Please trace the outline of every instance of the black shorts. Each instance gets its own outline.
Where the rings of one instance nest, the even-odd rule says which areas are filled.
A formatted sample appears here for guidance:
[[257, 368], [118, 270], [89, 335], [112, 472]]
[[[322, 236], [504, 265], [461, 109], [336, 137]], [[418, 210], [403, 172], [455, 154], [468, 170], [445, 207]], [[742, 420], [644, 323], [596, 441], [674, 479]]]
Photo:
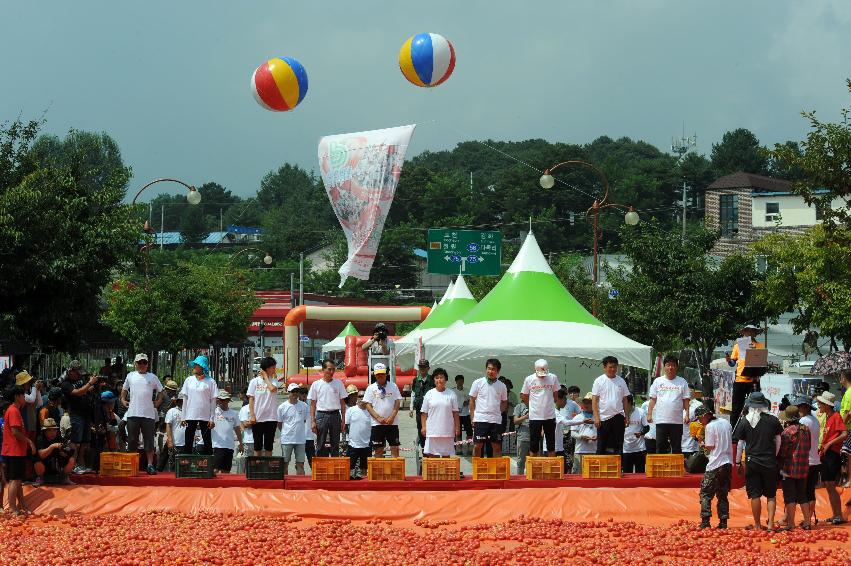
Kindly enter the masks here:
[[778, 484], [779, 472], [776, 467], [766, 467], [754, 462], [748, 462], [746, 466], [745, 486], [747, 495], [749, 499], [756, 499], [762, 497], [770, 499], [775, 499]]
[[254, 442], [254, 449], [256, 452], [263, 451], [271, 452], [273, 450], [275, 433], [277, 428], [277, 421], [266, 421], [264, 422], [258, 422], [252, 425], [252, 430]]
[[493, 443], [497, 443], [501, 442], [501, 431], [502, 427], [501, 423], [475, 422], [474, 424], [474, 439], [475, 443], [483, 443], [488, 442]]
[[821, 465], [810, 465], [809, 468], [806, 485], [807, 501], [816, 501], [816, 486], [819, 480]]
[[841, 469], [841, 455], [833, 450], [828, 449], [822, 457], [821, 472], [821, 478], [823, 482], [836, 482], [839, 477]]
[[400, 437], [398, 425], [375, 425], [371, 427], [370, 440], [372, 446], [376, 448], [384, 448], [385, 444], [391, 447], [396, 447], [400, 446]]
[[555, 418], [543, 420], [529, 420], [530, 448], [530, 453], [539, 453], [542, 449], [541, 440], [543, 431], [543, 438], [546, 440], [547, 451], [554, 451], [555, 447], [555, 429], [556, 427]]
[[6, 481], [25, 480], [25, 463], [28, 457], [22, 456], [3, 456], [3, 465], [5, 465], [5, 477]]
[[807, 478], [784, 478], [782, 481], [782, 489], [784, 505], [797, 504], [805, 504], [809, 502], [806, 491]]

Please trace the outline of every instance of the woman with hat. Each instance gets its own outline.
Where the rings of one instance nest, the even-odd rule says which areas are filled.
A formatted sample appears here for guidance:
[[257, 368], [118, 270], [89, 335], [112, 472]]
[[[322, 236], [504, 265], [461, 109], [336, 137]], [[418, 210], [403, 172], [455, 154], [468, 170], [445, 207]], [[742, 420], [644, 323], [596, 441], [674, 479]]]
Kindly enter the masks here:
[[227, 390], [223, 389], [218, 391], [216, 399], [217, 404], [214, 415], [215, 425], [212, 431], [212, 438], [214, 457], [214, 467], [218, 472], [230, 473], [233, 464], [234, 446], [234, 440], [238, 441], [238, 449], [242, 453], [243, 445], [240, 424], [237, 412], [229, 408], [231, 396]]
[[785, 510], [785, 525], [782, 530], [793, 530], [795, 523], [795, 515], [796, 505], [800, 505], [804, 521], [801, 527], [807, 531], [811, 528], [810, 519], [809, 500], [807, 496], [807, 478], [809, 471], [809, 454], [811, 446], [811, 437], [808, 428], [799, 422], [800, 416], [798, 406], [790, 404], [781, 414], [781, 419], [785, 427], [781, 435], [781, 444], [778, 456], [782, 481], [782, 487]]
[[454, 440], [460, 433], [460, 421], [457, 397], [453, 391], [447, 389], [448, 373], [442, 368], [436, 368], [431, 376], [436, 387], [428, 391], [425, 395], [421, 409], [421, 432], [425, 439], [424, 456], [429, 457], [449, 457], [455, 454]]
[[249, 404], [249, 420], [252, 430], [255, 455], [271, 457], [273, 453], [275, 431], [277, 427], [277, 395], [278, 391], [276, 367], [276, 360], [271, 357], [264, 357], [260, 362], [260, 372], [249, 383], [247, 393]]
[[68, 477], [75, 466], [75, 455], [70, 447], [66, 448], [61, 441], [58, 424], [51, 418], [46, 418], [43, 424], [42, 431], [36, 444], [36, 453], [37, 461], [33, 464], [36, 475], [35, 486], [40, 486], [46, 483], [69, 485], [74, 485]]
[[[745, 343], [743, 340], [737, 340], [729, 357], [729, 361], [736, 364], [735, 380], [732, 393], [732, 406], [731, 423], [735, 424], [741, 415], [745, 400], [750, 392], [754, 391], [755, 386], [754, 377], [742, 375], [745, 365], [745, 356], [746, 352], [740, 352], [740, 342]], [[748, 349], [764, 349], [765, 345], [757, 341], [755, 337], [761, 332], [760, 328], [752, 324], [747, 324], [741, 331], [742, 337], [749, 339]]]
[[834, 524], [843, 524], [840, 496], [836, 488], [836, 483], [839, 478], [841, 467], [841, 449], [843, 441], [848, 436], [848, 432], [840, 415], [835, 409], [835, 395], [829, 391], [825, 391], [816, 398], [819, 408], [819, 412], [825, 416], [825, 423], [822, 438], [822, 442], [819, 452], [822, 464], [821, 475], [822, 482], [827, 492], [833, 516], [829, 521]]
[[204, 453], [208, 455], [212, 454], [212, 443], [211, 432], [215, 424], [214, 418], [215, 402], [218, 392], [217, 384], [210, 375], [210, 370], [206, 356], [200, 355], [189, 363], [192, 369], [193, 375], [185, 379], [179, 395], [183, 399], [182, 424], [186, 424], [185, 441], [182, 454], [192, 454], [193, 445], [196, 430], [200, 430], [203, 439]]
[[364, 401], [364, 393], [359, 391], [355, 385], [351, 384], [346, 389], [348, 396], [346, 403], [350, 408], [346, 410], [345, 423], [347, 432], [348, 448], [347, 454], [350, 459], [350, 479], [357, 480], [362, 479], [368, 468], [368, 458], [372, 455], [371, 440], [372, 419], [366, 408]]

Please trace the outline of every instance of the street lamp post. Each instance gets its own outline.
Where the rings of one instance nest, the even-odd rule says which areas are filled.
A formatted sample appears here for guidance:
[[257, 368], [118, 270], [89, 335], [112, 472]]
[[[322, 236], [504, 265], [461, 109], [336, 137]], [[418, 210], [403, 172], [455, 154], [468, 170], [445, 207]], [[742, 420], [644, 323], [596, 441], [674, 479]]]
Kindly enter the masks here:
[[[609, 185], [607, 177], [600, 169], [589, 163], [578, 160], [569, 160], [557, 164], [545, 170], [539, 181], [541, 188], [550, 189], [554, 187], [556, 181], [551, 173], [563, 166], [578, 166], [591, 171], [599, 177], [604, 187], [604, 194], [601, 200], [594, 200], [593, 204], [586, 212], [586, 218], [592, 217], [593, 241], [593, 282], [596, 289], [598, 282], [599, 261], [598, 257], [598, 244], [601, 233], [599, 222], [600, 211], [607, 208], [614, 208], [627, 211], [624, 217], [625, 223], [632, 226], [639, 223], [639, 216], [633, 207], [620, 204], [609, 201]], [[593, 307], [593, 315], [597, 316], [596, 298]]]

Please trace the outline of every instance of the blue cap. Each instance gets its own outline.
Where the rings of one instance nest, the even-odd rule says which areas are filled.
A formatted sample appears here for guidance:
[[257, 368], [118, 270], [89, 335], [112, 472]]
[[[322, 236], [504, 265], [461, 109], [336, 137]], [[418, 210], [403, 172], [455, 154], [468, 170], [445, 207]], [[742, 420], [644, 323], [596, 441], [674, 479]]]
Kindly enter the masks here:
[[202, 355], [199, 355], [193, 360], [188, 363], [188, 367], [191, 369], [196, 365], [202, 368], [205, 376], [210, 376], [210, 370], [207, 357]]
[[116, 395], [111, 391], [107, 390], [107, 391], [102, 392], [100, 397], [102, 402], [108, 402], [113, 401], [116, 399]]

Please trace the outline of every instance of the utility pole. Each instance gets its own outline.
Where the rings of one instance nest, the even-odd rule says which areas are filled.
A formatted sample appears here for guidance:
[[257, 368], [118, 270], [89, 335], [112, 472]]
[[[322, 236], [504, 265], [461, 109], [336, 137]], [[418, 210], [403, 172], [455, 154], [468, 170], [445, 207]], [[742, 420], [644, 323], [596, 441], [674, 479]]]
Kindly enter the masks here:
[[161, 213], [160, 236], [160, 251], [163, 252], [164, 238], [164, 203], [161, 203]]
[[[678, 156], [677, 160], [680, 166], [684, 157], [692, 148], [696, 147], [696, 134], [689, 137], [685, 137], [685, 130], [683, 124], [683, 133], [681, 139], [672, 138], [671, 151]], [[687, 203], [687, 193], [688, 187], [684, 177], [682, 188], [682, 237], [684, 241], [686, 237]]]

